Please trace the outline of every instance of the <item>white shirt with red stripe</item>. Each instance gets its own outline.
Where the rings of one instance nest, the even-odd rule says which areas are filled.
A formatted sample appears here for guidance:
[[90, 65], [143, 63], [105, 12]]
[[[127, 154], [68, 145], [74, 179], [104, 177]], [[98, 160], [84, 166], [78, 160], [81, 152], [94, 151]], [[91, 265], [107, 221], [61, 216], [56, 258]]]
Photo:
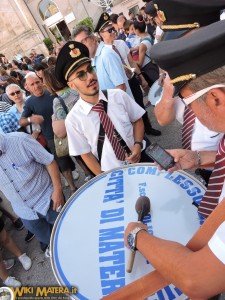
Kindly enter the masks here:
[[[100, 121], [98, 114], [91, 110], [93, 105], [86, 102], [80, 98], [69, 113], [65, 121], [68, 139], [70, 156], [75, 156], [85, 154], [92, 152], [98, 159], [97, 146], [99, 133]], [[140, 119], [145, 112], [128, 94], [121, 90], [117, 89], [108, 89], [108, 104], [107, 113], [115, 127], [129, 147], [131, 149], [134, 143], [133, 131], [133, 127], [132, 123]], [[107, 171], [117, 167], [122, 167], [124, 162], [118, 160], [106, 135], [105, 138], [102, 151], [101, 166], [102, 171]], [[99, 98], [107, 101], [103, 93], [100, 90]]]
[[218, 228], [208, 243], [208, 245], [210, 249], [219, 260], [224, 264], [225, 264], [225, 222], [223, 222]]
[[[219, 133], [210, 130], [206, 127], [196, 118], [194, 126], [192, 135], [191, 148], [193, 151], [197, 150], [214, 151], [218, 149], [218, 145], [224, 134], [223, 133]], [[185, 106], [184, 104], [179, 97], [175, 99], [174, 98], [175, 103], [175, 107], [176, 119], [182, 126], [183, 124], [183, 118]], [[159, 99], [155, 105], [159, 103], [161, 99]]]

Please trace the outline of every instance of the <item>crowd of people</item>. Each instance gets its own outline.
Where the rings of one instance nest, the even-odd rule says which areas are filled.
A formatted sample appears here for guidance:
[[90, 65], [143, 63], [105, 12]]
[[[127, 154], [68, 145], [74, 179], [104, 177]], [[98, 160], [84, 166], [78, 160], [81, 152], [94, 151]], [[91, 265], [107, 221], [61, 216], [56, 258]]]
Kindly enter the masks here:
[[[80, 176], [75, 167], [78, 163], [84, 173], [86, 181], [106, 171], [129, 164], [141, 162], [153, 162], [145, 153], [145, 147], [151, 143], [151, 135], [160, 136], [162, 132], [152, 127], [146, 108], [152, 103], [144, 100], [154, 82], [163, 87], [163, 92], [155, 107], [155, 115], [160, 125], [165, 126], [177, 119], [182, 125], [182, 150], [169, 150], [177, 163], [171, 170], [195, 168], [208, 189], [197, 211], [206, 219], [224, 198], [223, 184], [225, 177], [224, 152], [224, 135], [225, 129], [223, 116], [225, 87], [224, 79], [224, 49], [225, 21], [220, 20], [225, 4], [225, 0], [216, 0], [209, 4], [187, 0], [153, 0], [146, 3], [136, 16], [129, 10], [129, 20], [123, 15], [102, 13], [93, 31], [85, 25], [77, 25], [71, 34], [71, 41], [55, 46], [48, 59], [32, 49], [29, 57], [24, 56], [21, 61], [15, 60], [9, 62], [4, 54], [0, 54], [0, 84], [2, 92], [0, 96], [0, 159], [1, 177], [0, 188], [1, 194], [0, 211], [13, 222], [14, 226], [20, 230], [25, 226], [28, 232], [26, 238], [27, 243], [36, 237], [40, 243], [41, 250], [49, 257], [49, 246], [52, 227], [66, 199], [63, 194], [63, 184], [68, 184], [71, 196], [77, 189], [75, 181]], [[184, 246], [159, 239], [146, 232], [146, 227], [139, 223], [130, 223], [125, 232], [125, 243], [129, 249], [137, 249], [147, 258], [166, 281], [171, 282], [193, 299], [205, 299], [225, 291], [225, 238], [225, 222], [222, 222], [201, 248], [193, 251]], [[32, 263], [29, 257], [21, 252], [13, 241], [7, 237], [3, 221], [0, 227], [0, 241], [9, 240], [4, 246], [18, 257], [25, 270], [30, 269]], [[14, 262], [0, 259], [0, 277], [7, 286], [21, 286], [20, 282], [6, 273]], [[209, 276], [200, 265], [205, 265], [209, 267], [213, 275]], [[63, 154], [59, 154], [64, 144], [66, 145]], [[115, 135], [118, 131], [120, 139]]]

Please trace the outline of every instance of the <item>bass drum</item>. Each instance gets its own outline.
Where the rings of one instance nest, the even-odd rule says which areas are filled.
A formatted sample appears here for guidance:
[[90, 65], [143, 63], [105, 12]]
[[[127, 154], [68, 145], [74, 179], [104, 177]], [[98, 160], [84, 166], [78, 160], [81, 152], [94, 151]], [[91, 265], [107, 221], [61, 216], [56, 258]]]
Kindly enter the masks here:
[[[150, 197], [151, 208], [150, 213], [143, 219], [150, 233], [162, 238], [179, 242], [185, 245], [199, 228], [201, 223], [196, 208], [192, 203], [199, 203], [205, 192], [205, 187], [193, 177], [184, 171], [170, 173], [163, 171], [158, 171], [157, 167], [152, 164], [143, 163], [126, 166], [106, 172], [94, 178], [79, 189], [66, 203], [59, 215], [53, 229], [50, 246], [52, 251], [51, 263], [56, 279], [61, 286], [77, 287], [78, 293], [69, 296], [73, 299], [92, 300], [99, 299], [145, 275], [154, 269], [138, 251], [136, 255], [132, 273], [126, 273], [126, 267], [130, 251], [124, 247], [124, 230], [129, 222], [137, 220], [138, 216], [135, 210], [135, 204], [140, 195]], [[185, 295], [173, 285], [168, 286], [147, 299], [185, 299]]]
[[158, 80], [156, 80], [151, 87], [148, 94], [148, 99], [151, 103], [152, 106], [155, 106], [156, 102], [161, 99], [163, 92], [163, 87], [162, 87], [158, 84]]

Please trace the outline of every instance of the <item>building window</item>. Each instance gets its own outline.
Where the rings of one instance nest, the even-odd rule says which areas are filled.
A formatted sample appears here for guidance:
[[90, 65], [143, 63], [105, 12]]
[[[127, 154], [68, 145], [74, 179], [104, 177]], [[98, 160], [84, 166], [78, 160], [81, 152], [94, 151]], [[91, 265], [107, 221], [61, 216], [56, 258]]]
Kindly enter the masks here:
[[39, 12], [42, 19], [43, 20], [45, 20], [59, 12], [59, 10], [57, 6], [54, 1], [48, 0], [42, 0], [39, 5]]

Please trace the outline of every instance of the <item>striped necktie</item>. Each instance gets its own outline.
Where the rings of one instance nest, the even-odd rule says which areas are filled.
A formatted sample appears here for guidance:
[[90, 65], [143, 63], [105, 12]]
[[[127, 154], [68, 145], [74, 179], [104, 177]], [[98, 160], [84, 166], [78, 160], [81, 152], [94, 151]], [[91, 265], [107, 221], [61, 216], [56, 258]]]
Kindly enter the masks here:
[[100, 121], [102, 125], [106, 135], [109, 140], [111, 144], [115, 154], [118, 160], [123, 161], [125, 160], [125, 152], [121, 145], [120, 144], [117, 139], [114, 135], [114, 126], [112, 122], [107, 114], [104, 109], [103, 100], [100, 100], [99, 103], [92, 107], [92, 110], [99, 113], [99, 115]]
[[219, 197], [220, 197], [224, 182], [225, 178], [225, 135], [220, 142], [216, 158], [214, 169], [209, 180], [209, 183], [205, 194], [201, 201], [201, 202], [198, 208], [198, 211], [203, 217], [207, 218], [210, 214], [215, 208], [218, 204]]
[[182, 146], [184, 149], [191, 150], [191, 142], [193, 129], [195, 121], [195, 116], [194, 112], [190, 108], [186, 106], [184, 112], [184, 120], [182, 130]]

